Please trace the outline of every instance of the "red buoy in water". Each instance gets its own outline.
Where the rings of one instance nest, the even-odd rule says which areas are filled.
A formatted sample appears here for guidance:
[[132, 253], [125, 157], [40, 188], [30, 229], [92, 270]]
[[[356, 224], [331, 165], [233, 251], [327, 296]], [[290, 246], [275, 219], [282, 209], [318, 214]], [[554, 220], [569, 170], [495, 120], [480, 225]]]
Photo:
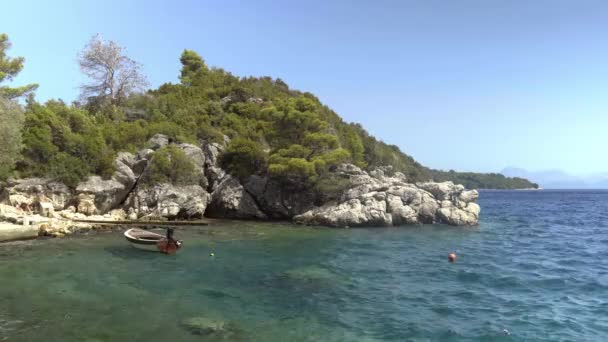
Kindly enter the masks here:
[[454, 253], [449, 253], [448, 258], [449, 262], [455, 262], [456, 260], [456, 254]]

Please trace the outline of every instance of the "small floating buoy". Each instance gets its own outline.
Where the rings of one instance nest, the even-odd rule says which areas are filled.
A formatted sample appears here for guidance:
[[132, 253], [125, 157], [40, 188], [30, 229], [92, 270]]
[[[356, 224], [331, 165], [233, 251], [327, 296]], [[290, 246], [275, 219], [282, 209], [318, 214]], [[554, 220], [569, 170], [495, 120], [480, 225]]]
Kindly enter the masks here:
[[214, 257], [215, 255], [213, 252], [209, 254], [210, 257]]
[[448, 258], [449, 262], [455, 262], [456, 260], [456, 254], [454, 253], [449, 253]]
[[506, 335], [510, 335], [510, 333], [507, 329], [503, 329], [504, 334]]

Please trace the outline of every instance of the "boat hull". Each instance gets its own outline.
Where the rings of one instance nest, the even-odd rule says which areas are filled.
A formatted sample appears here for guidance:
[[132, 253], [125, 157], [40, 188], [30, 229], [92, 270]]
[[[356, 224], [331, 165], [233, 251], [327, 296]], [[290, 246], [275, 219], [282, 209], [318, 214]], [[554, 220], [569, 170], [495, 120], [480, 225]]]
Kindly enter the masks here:
[[[163, 242], [166, 244], [167, 239], [162, 235], [144, 230], [135, 228], [127, 230], [124, 234], [124, 236], [129, 243], [135, 248], [146, 251], [155, 252], [160, 252], [169, 253], [167, 250], [163, 251]], [[173, 253], [179, 249], [182, 244], [181, 240], [176, 242], [175, 250], [170, 253]]]
[[152, 245], [150, 245], [135, 243], [131, 242], [130, 245], [135, 248], [140, 250], [152, 252], [160, 252], [156, 244]]
[[161, 252], [156, 244], [164, 238], [162, 235], [147, 231], [139, 229], [134, 228], [127, 230], [124, 234], [124, 236], [129, 243], [135, 248], [142, 250], [148, 251]]

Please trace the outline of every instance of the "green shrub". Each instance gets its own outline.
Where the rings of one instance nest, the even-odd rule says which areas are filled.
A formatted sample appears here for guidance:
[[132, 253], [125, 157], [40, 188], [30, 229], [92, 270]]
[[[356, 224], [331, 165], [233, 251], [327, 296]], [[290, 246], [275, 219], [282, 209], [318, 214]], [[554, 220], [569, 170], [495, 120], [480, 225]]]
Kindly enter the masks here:
[[192, 185], [201, 183], [202, 175], [188, 156], [180, 148], [175, 145], [167, 145], [154, 153], [148, 167], [146, 175], [143, 179], [143, 183], [149, 186], [160, 183], [170, 183], [176, 185]]
[[[109, 177], [114, 171], [113, 157], [120, 151], [134, 152], [145, 147], [148, 139], [158, 132], [167, 135], [174, 141], [198, 144], [202, 140], [213, 142], [224, 142], [224, 135], [233, 138], [227, 149], [220, 157], [220, 165], [237, 178], [243, 179], [252, 174], [266, 174], [287, 183], [331, 193], [332, 182], [341, 180], [331, 178], [328, 170], [342, 162], [351, 162], [362, 168], [392, 165], [394, 171], [403, 172], [410, 181], [441, 180], [452, 180], [470, 187], [526, 187], [534, 185], [526, 180], [506, 178], [493, 174], [476, 174], [438, 171], [426, 168], [395, 146], [387, 144], [370, 135], [361, 125], [345, 122], [333, 111], [312, 94], [292, 90], [281, 80], [268, 77], [237, 77], [219, 68], [208, 68], [201, 56], [187, 49], [180, 60], [182, 65], [179, 84], [165, 84], [145, 94], [133, 95], [118, 106], [102, 102], [71, 106], [59, 101], [49, 101], [41, 105], [30, 99], [25, 114], [25, 122], [22, 134], [24, 147], [16, 168], [21, 176], [55, 177], [65, 179], [71, 184], [91, 173]], [[177, 147], [167, 147], [156, 152], [147, 183], [168, 182], [183, 184], [199, 182], [201, 176]], [[0, 150], [0, 177], [6, 177], [19, 154]], [[0, 120], [0, 130], [7, 126], [19, 127], [19, 117], [12, 121]], [[3, 148], [11, 148], [19, 145], [8, 143]], [[73, 170], [74, 176], [66, 175]]]
[[108, 147], [116, 151], [122, 151], [135, 152], [144, 146], [149, 134], [147, 131], [146, 122], [142, 120], [138, 120], [133, 122], [107, 122], [101, 125], [101, 130]]
[[99, 159], [96, 164], [96, 168], [94, 169], [94, 173], [100, 176], [105, 179], [110, 179], [116, 170], [115, 161], [116, 157], [116, 153], [113, 151], [108, 149], [101, 154]]
[[48, 164], [44, 166], [44, 172], [42, 175], [46, 176], [63, 183], [68, 186], [74, 188], [79, 184], [77, 183], [84, 181], [88, 175], [90, 170], [87, 164], [81, 159], [72, 156], [64, 152], [60, 152], [52, 156]]
[[100, 174], [108, 178], [113, 171], [113, 159], [114, 152], [106, 143], [104, 126], [98, 124], [97, 119], [89, 115], [81, 109], [67, 105], [60, 101], [49, 101], [44, 105], [33, 103], [28, 104], [25, 114], [25, 122], [23, 132], [24, 149], [22, 153], [23, 157], [19, 164], [20, 175], [25, 176], [49, 177], [63, 182], [70, 186], [76, 186], [78, 182], [83, 180], [90, 174]]
[[271, 176], [284, 182], [291, 183], [295, 185], [299, 184], [304, 185], [308, 185], [314, 182], [317, 175], [314, 163], [308, 161], [302, 158], [286, 158], [279, 161], [269, 163], [268, 171]]
[[237, 138], [232, 140], [225, 151], [220, 155], [219, 162], [220, 166], [226, 170], [230, 174], [240, 179], [243, 179], [250, 175], [264, 171], [267, 164], [267, 155], [256, 142], [243, 138]]
[[[316, 162], [324, 166], [326, 170], [334, 166], [336, 166], [346, 161], [350, 158], [350, 153], [345, 149], [340, 148], [330, 151], [326, 153], [313, 158], [313, 162]], [[321, 163], [318, 162], [323, 162]]]
[[319, 203], [324, 203], [331, 200], [339, 200], [341, 195], [345, 191], [349, 188], [351, 184], [349, 180], [338, 175], [330, 173], [328, 173], [318, 179], [314, 186], [313, 190], [314, 190]]
[[0, 96], [0, 180], [6, 179], [10, 174], [14, 167], [16, 160], [18, 159], [22, 144], [22, 136], [21, 132], [23, 124], [24, 118], [23, 112], [19, 105]]
[[196, 133], [191, 129], [195, 127], [181, 126], [175, 123], [168, 121], [163, 122], [154, 122], [149, 124], [147, 128], [148, 139], [156, 134], [163, 134], [169, 136], [169, 138], [176, 142], [193, 143], [197, 143]]

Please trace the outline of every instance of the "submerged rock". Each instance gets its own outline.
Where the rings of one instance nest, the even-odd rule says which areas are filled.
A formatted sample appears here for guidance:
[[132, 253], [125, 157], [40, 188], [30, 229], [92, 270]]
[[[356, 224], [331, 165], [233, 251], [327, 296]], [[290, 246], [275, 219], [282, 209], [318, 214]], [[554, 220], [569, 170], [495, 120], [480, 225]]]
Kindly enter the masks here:
[[309, 282], [330, 281], [336, 279], [336, 275], [330, 271], [325, 268], [315, 265], [307, 266], [289, 270], [284, 273], [287, 278], [292, 280]]
[[189, 332], [194, 335], [206, 336], [221, 339], [238, 339], [243, 332], [237, 326], [230, 322], [227, 322], [223, 320], [204, 316], [199, 316], [197, 317], [193, 317], [183, 320], [180, 325]]
[[182, 321], [182, 326], [192, 333], [198, 335], [206, 335], [225, 331], [226, 324], [224, 321], [212, 319], [205, 317], [193, 317]]

